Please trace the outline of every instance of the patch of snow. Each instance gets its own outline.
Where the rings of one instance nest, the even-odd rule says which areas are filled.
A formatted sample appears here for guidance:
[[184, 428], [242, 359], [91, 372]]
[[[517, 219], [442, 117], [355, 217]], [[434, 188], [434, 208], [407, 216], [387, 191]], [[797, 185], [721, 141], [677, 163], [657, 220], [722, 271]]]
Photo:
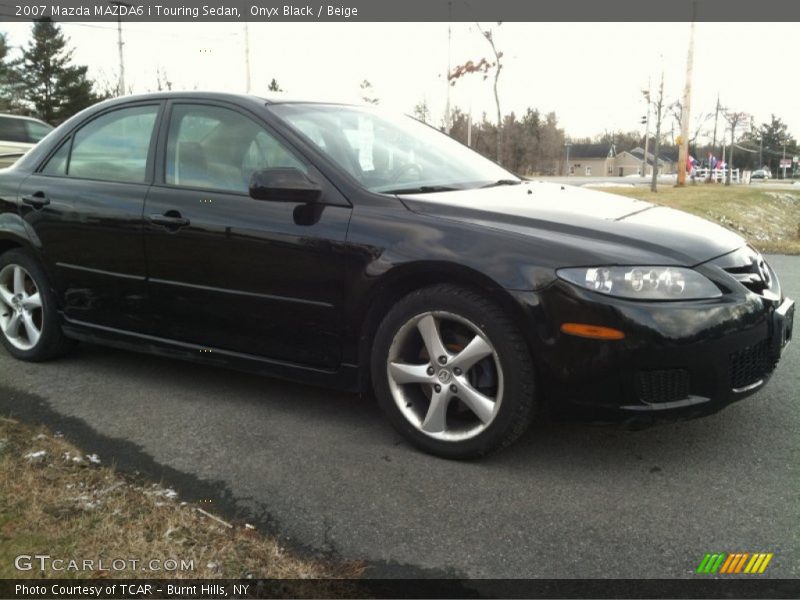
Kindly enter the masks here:
[[163, 489], [158, 486], [158, 484], [151, 484], [151, 490], [144, 490], [144, 494], [149, 496], [153, 496], [159, 498], [165, 498], [169, 500], [173, 500], [178, 497], [178, 493], [174, 490], [170, 488]]
[[208, 569], [215, 569], [218, 567], [218, 563], [214, 562], [208, 562], [206, 566], [207, 566]]
[[87, 454], [86, 457], [88, 459], [90, 463], [95, 464], [99, 464], [102, 462], [101, 461], [97, 454]]
[[32, 438], [34, 440], [42, 440], [47, 438], [47, 436], [43, 434], [40, 433]]
[[37, 461], [42, 459], [47, 454], [45, 450], [36, 451], [27, 453], [23, 458], [33, 461]]
[[255, 527], [252, 525], [248, 523], [245, 523], [245, 527], [246, 529], [255, 530]]
[[84, 463], [83, 458], [79, 455], [73, 455], [68, 451], [64, 453], [64, 460], [69, 461], [67, 462], [71, 461], [77, 463]]
[[603, 188], [634, 188], [635, 186], [629, 183], [603, 182], [595, 183], [586, 184], [580, 187]]

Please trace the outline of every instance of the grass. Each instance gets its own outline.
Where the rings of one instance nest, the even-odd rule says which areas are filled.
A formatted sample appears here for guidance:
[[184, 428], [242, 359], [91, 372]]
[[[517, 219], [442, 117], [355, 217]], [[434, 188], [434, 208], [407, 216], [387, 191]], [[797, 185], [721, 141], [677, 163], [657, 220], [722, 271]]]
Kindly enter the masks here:
[[[0, 578], [42, 577], [75, 578], [91, 577], [188, 578], [350, 579], [359, 577], [364, 569], [357, 563], [338, 564], [298, 556], [286, 550], [273, 538], [244, 523], [228, 523], [211, 513], [210, 509], [180, 501], [175, 492], [161, 485], [116, 471], [40, 426], [34, 427], [0, 416]], [[103, 561], [107, 569], [113, 559], [137, 559], [139, 563], [134, 570], [131, 561], [123, 560], [125, 569], [104, 571], [44, 570], [17, 571], [13, 560], [20, 554], [29, 555], [43, 554], [67, 560], [58, 567], [67, 567], [69, 559]], [[166, 559], [177, 559], [177, 570], [147, 570], [151, 559], [160, 561], [159, 566], [173, 567]], [[315, 592], [338, 597], [344, 586], [331, 584], [330, 595], [316, 587]], [[185, 562], [186, 570], [180, 570], [181, 560]]]
[[621, 188], [603, 188], [601, 190], [668, 206], [685, 211], [716, 222], [735, 231], [747, 239], [751, 244], [762, 252], [771, 253], [800, 254], [800, 191], [775, 189], [757, 185], [735, 185], [727, 187], [723, 185], [700, 183], [679, 188], [668, 185], [660, 185], [656, 193], [651, 192], [649, 187], [641, 186]]

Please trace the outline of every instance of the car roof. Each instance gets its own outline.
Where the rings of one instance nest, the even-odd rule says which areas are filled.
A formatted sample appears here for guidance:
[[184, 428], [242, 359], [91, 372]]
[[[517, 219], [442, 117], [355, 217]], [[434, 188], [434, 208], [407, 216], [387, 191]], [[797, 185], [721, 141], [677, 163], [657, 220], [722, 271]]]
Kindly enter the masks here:
[[191, 91], [164, 91], [144, 93], [113, 98], [100, 103], [106, 106], [121, 103], [149, 100], [182, 99], [209, 100], [230, 100], [255, 102], [262, 105], [269, 104], [314, 104], [347, 105], [357, 106], [361, 103], [335, 98], [301, 98], [291, 97], [284, 94], [269, 94], [265, 95], [245, 94], [226, 92], [189, 90]]
[[22, 115], [18, 115], [7, 113], [0, 113], [0, 117], [5, 118], [9, 118], [22, 120], [31, 121], [46, 125], [51, 128], [52, 126], [45, 122], [39, 119], [32, 117]]

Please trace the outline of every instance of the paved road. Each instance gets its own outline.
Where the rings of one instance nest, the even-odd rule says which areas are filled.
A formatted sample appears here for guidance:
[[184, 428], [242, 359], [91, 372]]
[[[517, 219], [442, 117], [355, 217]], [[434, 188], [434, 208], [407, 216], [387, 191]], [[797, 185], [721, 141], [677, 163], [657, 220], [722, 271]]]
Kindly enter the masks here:
[[[371, 403], [352, 396], [153, 357], [84, 346], [67, 359], [42, 365], [19, 363], [0, 352], [0, 411], [46, 422], [110, 462], [168, 479], [189, 500], [212, 498], [226, 514], [236, 513], [287, 538], [290, 545], [373, 562], [372, 575], [412, 575], [426, 568], [428, 573], [475, 577], [689, 577], [706, 551], [775, 551], [768, 575], [800, 577], [800, 348], [791, 346], [769, 388], [710, 418], [633, 432], [616, 427], [564, 422], [539, 426], [508, 451], [476, 463], [449, 462], [423, 455], [402, 442]], [[800, 298], [800, 257], [771, 258], [791, 295]]]

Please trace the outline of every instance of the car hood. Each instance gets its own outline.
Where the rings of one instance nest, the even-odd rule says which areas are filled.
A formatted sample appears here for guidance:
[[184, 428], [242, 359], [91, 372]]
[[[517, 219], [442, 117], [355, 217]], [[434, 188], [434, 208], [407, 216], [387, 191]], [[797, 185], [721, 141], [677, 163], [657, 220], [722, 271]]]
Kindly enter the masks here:
[[592, 255], [621, 263], [645, 260], [658, 264], [680, 264], [692, 266], [732, 251], [746, 244], [740, 236], [714, 223], [687, 213], [652, 203], [579, 187], [540, 182], [524, 182], [523, 184], [470, 190], [398, 196], [411, 211], [502, 230], [543, 240], [549, 240], [558, 245], [582, 249], [586, 252], [569, 253], [575, 263], [585, 263]]

